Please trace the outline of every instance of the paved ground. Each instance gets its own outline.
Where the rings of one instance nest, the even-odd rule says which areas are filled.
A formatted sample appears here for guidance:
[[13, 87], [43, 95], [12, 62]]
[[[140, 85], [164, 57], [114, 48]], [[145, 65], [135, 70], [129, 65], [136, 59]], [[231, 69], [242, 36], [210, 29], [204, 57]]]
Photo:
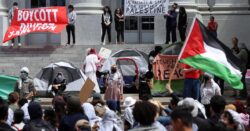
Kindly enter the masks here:
[[[228, 88], [229, 89], [225, 89], [224, 95], [226, 99], [227, 103], [231, 103], [236, 100], [235, 99], [235, 98], [232, 97], [233, 93], [234, 93], [233, 90]], [[38, 100], [43, 106], [43, 107], [47, 108], [45, 107], [50, 107], [51, 105], [52, 98], [37, 98], [37, 102]], [[167, 105], [170, 101], [171, 98], [169, 97], [154, 97], [154, 99], [159, 101], [163, 103], [163, 105]], [[124, 94], [124, 98], [128, 97], [129, 96], [130, 96], [138, 100], [138, 94]], [[248, 87], [248, 91], [250, 95], [250, 90]], [[243, 102], [244, 102], [244, 100], [240, 100]], [[87, 100], [90, 101], [91, 101], [91, 99]], [[103, 94], [102, 95], [103, 97]]]

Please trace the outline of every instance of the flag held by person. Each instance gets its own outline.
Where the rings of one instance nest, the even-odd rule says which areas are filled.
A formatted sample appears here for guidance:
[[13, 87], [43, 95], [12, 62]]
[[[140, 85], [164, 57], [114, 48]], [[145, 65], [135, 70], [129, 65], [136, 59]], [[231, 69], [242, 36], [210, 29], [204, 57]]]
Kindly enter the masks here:
[[210, 33], [202, 23], [196, 18], [195, 19], [191, 28], [190, 33], [183, 47], [178, 59], [183, 63], [187, 64], [197, 69], [199, 69], [212, 74], [223, 79], [227, 82], [235, 89], [243, 89], [243, 85], [241, 81], [242, 74], [241, 73], [242, 65], [240, 60], [234, 56], [231, 50], [225, 45]]

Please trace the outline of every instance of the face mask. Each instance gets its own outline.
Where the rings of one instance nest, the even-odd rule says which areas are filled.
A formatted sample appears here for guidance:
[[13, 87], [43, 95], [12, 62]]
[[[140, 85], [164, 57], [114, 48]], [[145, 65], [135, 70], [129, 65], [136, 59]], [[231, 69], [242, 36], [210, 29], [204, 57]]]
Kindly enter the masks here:
[[27, 79], [28, 75], [27, 73], [23, 72], [21, 72], [20, 77], [22, 79]]

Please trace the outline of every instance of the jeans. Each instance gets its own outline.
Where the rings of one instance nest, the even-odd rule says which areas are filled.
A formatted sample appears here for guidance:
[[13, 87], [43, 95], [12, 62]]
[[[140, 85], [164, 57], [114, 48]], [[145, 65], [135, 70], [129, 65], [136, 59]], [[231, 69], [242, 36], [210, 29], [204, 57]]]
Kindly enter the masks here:
[[117, 30], [117, 42], [120, 42], [120, 36], [121, 38], [121, 42], [124, 42], [124, 30]]
[[66, 28], [68, 39], [67, 44], [70, 44], [70, 33], [72, 33], [73, 40], [73, 44], [75, 44], [75, 25], [67, 25]]
[[185, 78], [184, 83], [183, 97], [186, 98], [186, 97], [190, 97], [196, 100], [199, 100], [200, 96], [200, 80], [198, 79], [189, 78]]
[[104, 42], [104, 40], [106, 32], [107, 30], [108, 38], [109, 42], [111, 42], [111, 25], [107, 26], [106, 25], [102, 25], [102, 33], [101, 42]]
[[171, 124], [171, 117], [169, 116], [159, 116], [157, 119], [157, 121], [161, 123], [164, 127]]

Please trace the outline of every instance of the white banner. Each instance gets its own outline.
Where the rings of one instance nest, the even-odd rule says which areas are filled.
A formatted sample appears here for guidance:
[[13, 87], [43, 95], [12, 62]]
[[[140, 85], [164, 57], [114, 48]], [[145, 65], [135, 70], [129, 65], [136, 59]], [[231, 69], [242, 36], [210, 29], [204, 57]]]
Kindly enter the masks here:
[[153, 16], [162, 14], [166, 14], [168, 11], [169, 0], [123, 0], [125, 1], [125, 5], [124, 12], [125, 16]]

